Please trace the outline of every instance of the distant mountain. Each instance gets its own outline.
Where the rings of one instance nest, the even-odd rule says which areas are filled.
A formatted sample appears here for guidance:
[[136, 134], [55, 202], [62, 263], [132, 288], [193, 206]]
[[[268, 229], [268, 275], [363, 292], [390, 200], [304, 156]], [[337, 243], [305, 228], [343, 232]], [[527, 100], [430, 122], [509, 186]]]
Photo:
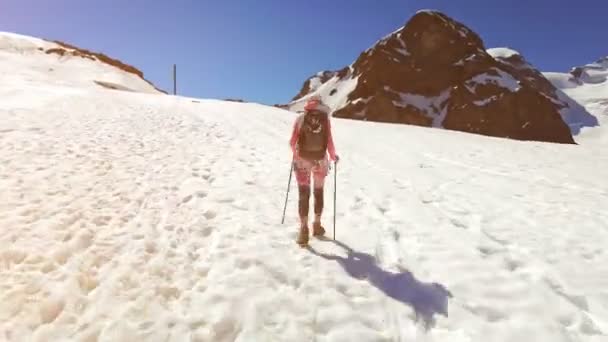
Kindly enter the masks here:
[[402, 27], [381, 39], [363, 53], [350, 65], [338, 71], [322, 71], [306, 80], [301, 90], [287, 106], [292, 111], [301, 111], [307, 98], [313, 95], [320, 95], [330, 107], [334, 117], [435, 127], [493, 136], [517, 139], [565, 143], [574, 143], [573, 137], [582, 125], [594, 125], [594, 117], [560, 91], [518, 53], [510, 49], [486, 49], [480, 37], [465, 25], [440, 12], [424, 10], [418, 12]]
[[608, 109], [608, 57], [604, 57], [592, 63], [582, 66], [572, 68], [569, 73], [549, 72], [543, 73], [545, 77], [551, 81], [553, 85], [569, 95], [577, 101], [587, 106], [596, 104], [601, 105], [605, 105]]
[[587, 84], [601, 84], [604, 86], [608, 85], [608, 56], [602, 58], [595, 62], [581, 67], [576, 67], [570, 72], [580, 83]]
[[[543, 72], [544, 76], [551, 81], [553, 85], [557, 88], [570, 99], [583, 106], [585, 110], [594, 115], [602, 127], [608, 125], [608, 57], [604, 57], [593, 63], [572, 68], [570, 72], [566, 73], [554, 72]], [[596, 137], [595, 138], [608, 143], [608, 133], [603, 128], [598, 130], [597, 129], [589, 130], [585, 136], [580, 138]]]

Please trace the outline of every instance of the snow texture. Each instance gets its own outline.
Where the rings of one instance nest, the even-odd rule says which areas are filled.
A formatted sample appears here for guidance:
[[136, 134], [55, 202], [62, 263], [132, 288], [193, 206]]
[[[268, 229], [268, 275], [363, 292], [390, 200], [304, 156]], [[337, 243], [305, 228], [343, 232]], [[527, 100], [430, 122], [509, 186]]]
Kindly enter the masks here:
[[[416, 108], [425, 113], [428, 117], [433, 118], [433, 122], [432, 127], [441, 127], [447, 113], [446, 103], [451, 93], [449, 89], [444, 91], [439, 96], [431, 97], [417, 94], [403, 93], [398, 93], [401, 99], [400, 101], [393, 101], [394, 105], [402, 107], [411, 106]], [[396, 92], [385, 86], [385, 90], [396, 93]]]
[[487, 53], [491, 55], [492, 57], [497, 58], [502, 58], [507, 59], [515, 55], [520, 55], [519, 52], [509, 48], [503, 47], [501, 48], [491, 48], [487, 50]]
[[494, 71], [498, 73], [498, 76], [485, 73], [475, 76], [470, 80], [466, 82], [466, 86], [471, 92], [475, 92], [476, 84], [486, 84], [490, 83], [508, 90], [511, 92], [516, 92], [520, 89], [520, 85], [518, 81], [511, 75], [497, 68], [493, 68]]
[[494, 95], [492, 96], [487, 98], [483, 100], [475, 101], [473, 101], [474, 104], [478, 106], [484, 106], [498, 99], [501, 96]]
[[407, 49], [403, 48], [397, 48], [396, 51], [400, 54], [404, 56], [408, 56], [411, 55]]
[[364, 104], [368, 103], [370, 101], [371, 97], [367, 97], [369, 98], [358, 98], [352, 101], [352, 104], [356, 104], [362, 102]]
[[454, 63], [454, 65], [461, 66], [462, 66], [467, 62], [471, 61], [476, 58], [478, 58], [480, 57], [476, 54], [472, 54], [465, 58], [458, 61]]
[[296, 116], [287, 111], [261, 105], [127, 92], [92, 86], [81, 81], [107, 71], [104, 65], [69, 63], [60, 74], [43, 72], [54, 61], [45, 55], [9, 58], [5, 49], [0, 56], [0, 160], [0, 340], [5, 341], [427, 341], [502, 341], [602, 342], [608, 338], [608, 184], [602, 172], [608, 167], [607, 141], [588, 138], [580, 146], [516, 141], [424, 127], [332, 119], [336, 144], [341, 157], [335, 185], [331, 176], [326, 182], [326, 209], [323, 218], [331, 239], [333, 210], [330, 193], [337, 186], [336, 241], [312, 239], [310, 249], [296, 247], [297, 187], [292, 181], [285, 224], [280, 224], [291, 157], [287, 143]]

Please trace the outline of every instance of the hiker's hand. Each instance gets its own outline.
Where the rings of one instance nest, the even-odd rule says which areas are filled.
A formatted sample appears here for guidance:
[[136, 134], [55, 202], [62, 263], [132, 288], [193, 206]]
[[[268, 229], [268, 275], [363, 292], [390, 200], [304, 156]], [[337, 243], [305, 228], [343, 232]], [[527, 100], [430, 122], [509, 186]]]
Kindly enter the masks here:
[[338, 155], [335, 155], [334, 158], [334, 162], [337, 163], [340, 159]]

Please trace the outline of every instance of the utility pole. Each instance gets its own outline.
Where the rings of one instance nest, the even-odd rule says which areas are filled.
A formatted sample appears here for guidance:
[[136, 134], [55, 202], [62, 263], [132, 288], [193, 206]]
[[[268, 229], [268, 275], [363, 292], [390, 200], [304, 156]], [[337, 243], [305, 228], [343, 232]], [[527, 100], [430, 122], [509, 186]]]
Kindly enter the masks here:
[[175, 96], [177, 93], [177, 89], [176, 72], [176, 64], [173, 64], [173, 92]]

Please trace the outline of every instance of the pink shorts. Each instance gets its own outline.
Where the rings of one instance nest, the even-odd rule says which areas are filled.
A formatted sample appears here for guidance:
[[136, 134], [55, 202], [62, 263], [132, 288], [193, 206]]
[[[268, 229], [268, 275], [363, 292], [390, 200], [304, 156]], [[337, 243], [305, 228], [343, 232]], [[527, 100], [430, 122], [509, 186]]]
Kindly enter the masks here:
[[314, 184], [314, 188], [322, 188], [324, 185], [325, 177], [327, 176], [329, 168], [329, 163], [327, 157], [317, 162], [315, 162], [299, 158], [295, 162], [294, 168], [297, 182], [299, 186], [310, 186], [311, 173], [313, 180]]

